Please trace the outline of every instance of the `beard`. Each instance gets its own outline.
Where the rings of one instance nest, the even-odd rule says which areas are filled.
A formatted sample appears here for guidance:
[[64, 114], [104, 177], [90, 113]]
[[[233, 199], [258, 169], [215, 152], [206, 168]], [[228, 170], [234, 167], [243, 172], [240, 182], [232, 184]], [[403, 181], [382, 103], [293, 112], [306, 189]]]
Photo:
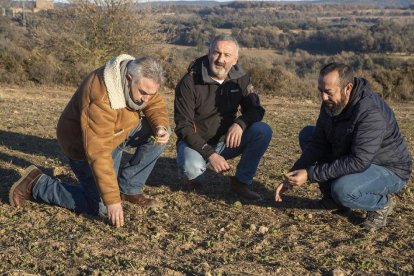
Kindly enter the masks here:
[[348, 102], [348, 101], [345, 94], [341, 90], [341, 97], [339, 101], [340, 102], [329, 101], [331, 100], [323, 101], [323, 103], [324, 107], [328, 114], [332, 117], [339, 115], [345, 108]]
[[222, 64], [212, 63], [210, 67], [212, 73], [214, 77], [219, 78], [217, 79], [222, 79], [224, 80], [227, 76], [230, 70], [226, 68], [225, 64]]

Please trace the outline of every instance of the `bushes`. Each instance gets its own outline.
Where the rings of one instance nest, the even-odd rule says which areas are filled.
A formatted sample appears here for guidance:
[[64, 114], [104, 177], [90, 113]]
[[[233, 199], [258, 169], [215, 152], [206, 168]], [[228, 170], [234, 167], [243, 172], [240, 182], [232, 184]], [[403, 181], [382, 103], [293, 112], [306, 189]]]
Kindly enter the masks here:
[[[78, 85], [83, 78], [94, 69], [103, 65], [112, 56], [123, 53], [152, 55], [160, 59], [166, 72], [166, 87], [173, 89], [186, 71], [189, 63], [195, 58], [207, 53], [207, 45], [217, 30], [210, 26], [202, 31], [204, 25], [199, 21], [191, 21], [195, 24], [193, 29], [188, 25], [188, 32], [183, 34], [186, 40], [190, 40], [199, 47], [172, 47], [168, 45], [162, 48], [154, 45], [164, 45], [163, 34], [157, 35], [158, 30], [153, 23], [145, 25], [146, 17], [140, 23], [142, 27], [137, 33], [133, 23], [128, 30], [114, 18], [106, 24], [100, 24], [105, 21], [105, 16], [101, 17], [95, 14], [98, 24], [108, 27], [88, 32], [88, 26], [80, 26], [84, 21], [79, 19], [92, 7], [86, 6], [82, 13], [68, 13], [69, 9], [59, 9], [39, 14], [31, 14], [29, 20], [30, 24], [26, 27], [22, 27], [7, 17], [0, 17], [0, 83], [19, 84], [31, 83], [47, 85], [53, 84], [64, 85]], [[302, 31], [289, 33], [287, 37], [284, 31], [275, 27], [267, 26], [251, 27], [252, 32], [246, 32], [242, 29], [233, 29], [232, 33], [241, 40], [254, 46], [265, 44], [271, 41], [272, 45], [285, 50], [270, 54], [268, 50], [265, 56], [251, 50], [249, 56], [243, 56], [243, 49], [239, 61], [243, 68], [251, 74], [253, 84], [260, 93], [265, 94], [301, 98], [317, 98], [317, 80], [319, 69], [328, 62], [337, 61], [351, 65], [361, 75], [370, 81], [374, 90], [386, 98], [401, 100], [414, 99], [414, 63], [408, 58], [397, 55], [371, 54], [357, 54], [343, 51], [332, 55], [316, 55], [300, 49], [290, 52], [286, 50], [290, 38], [296, 35], [308, 39], [307, 33]], [[397, 31], [402, 30], [400, 25], [382, 23], [373, 29], [377, 32], [391, 28]], [[364, 28], [348, 28], [348, 32], [357, 37], [362, 37]], [[406, 25], [403, 29], [408, 35], [404, 39], [411, 37], [414, 33], [412, 25]], [[122, 27], [127, 34], [119, 35], [119, 29], [114, 30], [107, 25], [112, 23], [114, 28]], [[106, 32], [113, 31], [111, 39], [105, 40]], [[334, 35], [332, 32], [329, 37], [333, 39]], [[261, 40], [256, 40], [258, 33]], [[94, 19], [90, 16], [86, 21]]]
[[288, 97], [314, 99], [318, 94], [312, 92], [317, 90], [316, 77], [312, 74], [308, 74], [305, 76], [300, 76], [294, 71], [276, 62], [270, 67], [264, 66], [265, 62], [261, 58], [242, 57], [240, 61], [241, 66], [250, 74], [252, 83], [259, 94], [283, 96]]

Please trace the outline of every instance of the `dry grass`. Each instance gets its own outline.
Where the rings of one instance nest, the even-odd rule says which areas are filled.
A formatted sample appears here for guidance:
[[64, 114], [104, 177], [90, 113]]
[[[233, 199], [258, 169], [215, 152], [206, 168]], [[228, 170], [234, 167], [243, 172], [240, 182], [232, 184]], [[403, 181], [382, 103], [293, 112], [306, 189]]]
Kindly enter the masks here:
[[[36, 164], [49, 174], [53, 173], [64, 180], [74, 180], [55, 141], [55, 126], [60, 113], [73, 92], [73, 89], [28, 88], [22, 89], [0, 88], [0, 243], [0, 273], [7, 275], [39, 274], [44, 275], [68, 274], [105, 275], [142, 275], [146, 274], [165, 275], [207, 274], [246, 275], [287, 275], [340, 273], [358, 275], [398, 274], [403, 275], [413, 274], [414, 243], [413, 239], [414, 199], [411, 179], [408, 188], [399, 194], [396, 212], [391, 218], [389, 227], [379, 232], [363, 232], [359, 225], [365, 213], [356, 212], [349, 217], [320, 209], [317, 203], [319, 192], [314, 184], [287, 193], [284, 202], [276, 205], [272, 199], [272, 190], [300, 153], [296, 137], [300, 128], [315, 121], [318, 111], [318, 103], [297, 101], [284, 98], [262, 98], [268, 113], [264, 119], [274, 128], [274, 137], [259, 169], [254, 188], [267, 198], [259, 203], [244, 202], [227, 192], [228, 185], [226, 176], [209, 173], [209, 182], [200, 194], [183, 192], [176, 174], [174, 137], [156, 166], [145, 192], [165, 203], [159, 210], [149, 210], [126, 204], [126, 226], [118, 230], [111, 227], [102, 220], [75, 214], [62, 208], [33, 203], [23, 210], [14, 209], [8, 203], [7, 194], [9, 188], [27, 165]], [[414, 148], [414, 108], [412, 103], [392, 103], [412, 153]], [[172, 93], [167, 94], [171, 104]]]

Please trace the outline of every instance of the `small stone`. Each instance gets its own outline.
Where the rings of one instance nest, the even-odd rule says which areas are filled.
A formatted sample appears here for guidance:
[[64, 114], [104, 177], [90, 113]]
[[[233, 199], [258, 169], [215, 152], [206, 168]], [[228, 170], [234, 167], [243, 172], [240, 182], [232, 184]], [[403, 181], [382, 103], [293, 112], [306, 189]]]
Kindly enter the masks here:
[[270, 230], [268, 228], [264, 226], [260, 226], [258, 230], [260, 232], [258, 233], [264, 234], [268, 232]]
[[251, 224], [249, 228], [251, 229], [249, 230], [255, 231], [256, 229], [256, 225], [255, 224]]
[[335, 269], [331, 271], [330, 275], [335, 276], [344, 276], [347, 274], [340, 268], [335, 268]]
[[313, 218], [313, 214], [307, 214], [307, 218], [312, 219]]

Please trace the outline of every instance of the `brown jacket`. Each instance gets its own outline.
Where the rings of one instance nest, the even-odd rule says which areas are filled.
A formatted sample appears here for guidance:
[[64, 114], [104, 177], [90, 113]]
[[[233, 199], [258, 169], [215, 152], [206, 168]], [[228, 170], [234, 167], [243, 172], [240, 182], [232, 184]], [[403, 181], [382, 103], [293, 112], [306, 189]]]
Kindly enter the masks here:
[[[141, 118], [140, 114], [127, 108], [112, 109], [110, 105], [107, 89], [105, 85], [103, 75], [104, 67], [101, 67], [88, 76], [77, 90], [65, 108], [59, 120], [57, 127], [57, 138], [60, 145], [65, 154], [72, 159], [77, 160], [87, 160], [91, 168], [105, 205], [115, 204], [121, 202], [119, 188], [116, 175], [113, 167], [112, 152], [116, 147], [126, 140], [127, 136], [131, 130], [139, 125]], [[169, 126], [168, 115], [164, 99], [158, 94], [152, 97], [143, 111], [143, 112], [154, 131], [157, 126]]]

